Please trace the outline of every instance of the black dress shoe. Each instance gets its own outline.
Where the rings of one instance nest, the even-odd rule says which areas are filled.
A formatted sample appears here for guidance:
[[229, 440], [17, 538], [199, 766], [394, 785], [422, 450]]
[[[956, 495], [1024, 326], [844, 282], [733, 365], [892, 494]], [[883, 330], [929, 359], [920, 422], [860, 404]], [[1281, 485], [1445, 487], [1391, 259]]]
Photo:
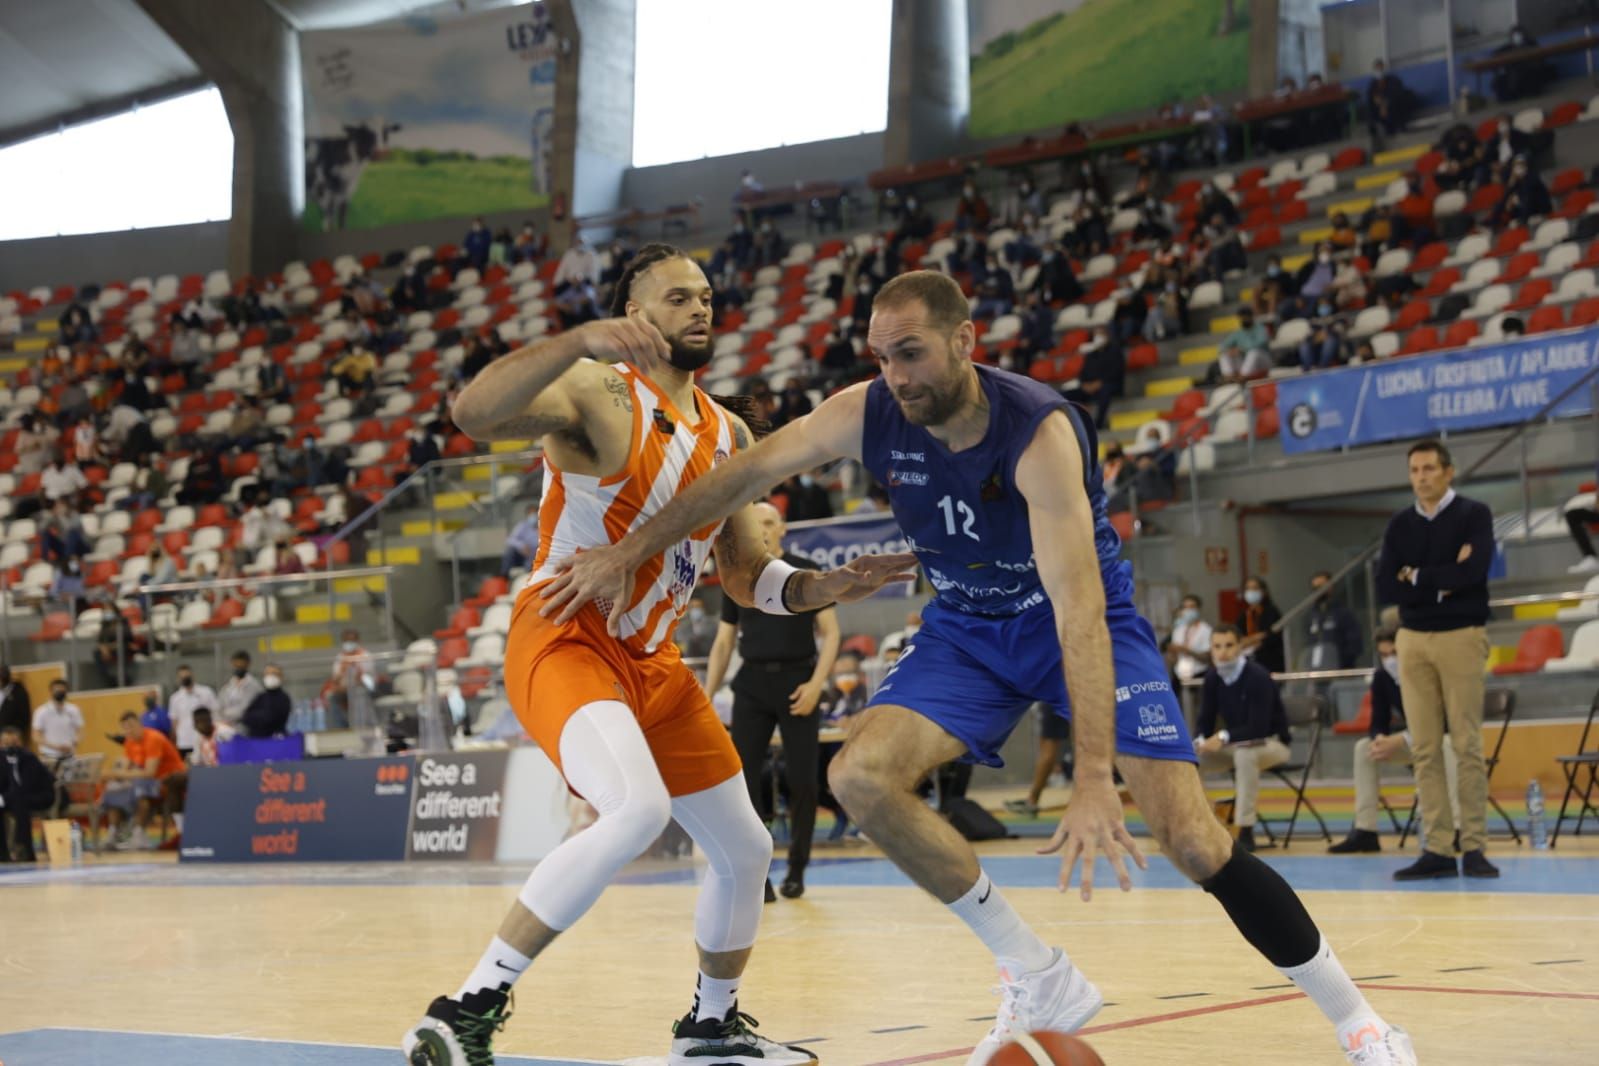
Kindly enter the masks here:
[[780, 885], [780, 894], [786, 899], [796, 899], [804, 895], [805, 888], [803, 880], [795, 878], [785, 878]]
[[1249, 826], [1244, 827], [1240, 827], [1238, 832], [1237, 843], [1242, 850], [1253, 853], [1257, 850], [1257, 846], [1253, 833], [1253, 828]]
[[1483, 850], [1475, 849], [1464, 853], [1461, 863], [1463, 873], [1466, 877], [1489, 879], [1495, 879], [1500, 877], [1500, 870], [1486, 858]]
[[1371, 853], [1381, 852], [1380, 839], [1376, 832], [1367, 830], [1353, 829], [1344, 840], [1329, 847], [1327, 852], [1335, 854]]
[[769, 878], [765, 884], [764, 902], [769, 904], [777, 901], [777, 895]]
[[1459, 875], [1456, 859], [1424, 850], [1416, 862], [1395, 872], [1393, 876], [1396, 881], [1453, 878]]

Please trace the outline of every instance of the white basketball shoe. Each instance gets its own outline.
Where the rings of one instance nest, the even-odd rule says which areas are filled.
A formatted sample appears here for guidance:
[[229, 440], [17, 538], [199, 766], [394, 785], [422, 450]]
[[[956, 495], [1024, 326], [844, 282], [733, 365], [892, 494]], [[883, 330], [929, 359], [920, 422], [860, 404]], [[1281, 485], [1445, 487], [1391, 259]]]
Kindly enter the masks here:
[[1085, 1025], [1102, 1008], [1104, 1001], [1099, 989], [1072, 965], [1058, 947], [1050, 965], [1030, 973], [1014, 975], [1001, 968], [998, 989], [1001, 1002], [994, 1026], [973, 1051], [966, 1066], [984, 1066], [1000, 1047], [1017, 1035], [1035, 1031], [1073, 1033]]
[[1390, 1026], [1385, 1029], [1373, 1021], [1347, 1032], [1340, 1032], [1339, 1037], [1349, 1063], [1355, 1066], [1417, 1066], [1418, 1060], [1408, 1033], [1400, 1027]]

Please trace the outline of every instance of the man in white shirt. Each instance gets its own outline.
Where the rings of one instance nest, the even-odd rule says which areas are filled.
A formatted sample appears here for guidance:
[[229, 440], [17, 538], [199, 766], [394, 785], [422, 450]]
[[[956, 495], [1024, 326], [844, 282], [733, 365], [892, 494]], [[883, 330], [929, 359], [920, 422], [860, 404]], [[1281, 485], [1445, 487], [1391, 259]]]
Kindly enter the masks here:
[[219, 713], [220, 705], [217, 694], [211, 687], [196, 682], [191, 668], [186, 664], [181, 664], [177, 670], [177, 685], [168, 702], [168, 710], [173, 728], [175, 746], [186, 755], [198, 746], [200, 738], [195, 725], [195, 713], [202, 708], [214, 716]]
[[87, 478], [75, 463], [65, 463], [58, 457], [50, 463], [43, 472], [41, 478], [41, 487], [46, 498], [51, 503], [70, 496], [88, 487]]
[[51, 699], [35, 710], [32, 722], [34, 745], [42, 760], [53, 767], [62, 761], [75, 755], [76, 747], [84, 727], [84, 720], [81, 710], [74, 704], [67, 701], [68, 689], [65, 680], [57, 679], [51, 684]]
[[264, 691], [262, 683], [250, 673], [251, 658], [247, 652], [239, 650], [231, 657], [232, 675], [222, 687], [218, 695], [220, 723], [239, 729], [245, 712], [257, 695]]
[[584, 238], [580, 235], [574, 239], [573, 244], [563, 253], [552, 281], [552, 288], [558, 291], [564, 284], [581, 283], [597, 284], [599, 279], [599, 260], [597, 255], [587, 244]]

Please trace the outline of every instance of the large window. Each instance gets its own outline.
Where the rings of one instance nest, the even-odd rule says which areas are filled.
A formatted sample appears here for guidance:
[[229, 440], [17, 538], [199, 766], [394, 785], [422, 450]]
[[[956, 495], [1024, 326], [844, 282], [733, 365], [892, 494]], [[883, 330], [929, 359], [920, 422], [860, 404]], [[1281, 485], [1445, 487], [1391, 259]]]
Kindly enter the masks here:
[[886, 127], [890, 49], [891, 0], [637, 0], [633, 145], [633, 166], [648, 166], [879, 131]]
[[219, 91], [210, 88], [0, 149], [0, 240], [137, 229], [231, 218], [233, 138]]

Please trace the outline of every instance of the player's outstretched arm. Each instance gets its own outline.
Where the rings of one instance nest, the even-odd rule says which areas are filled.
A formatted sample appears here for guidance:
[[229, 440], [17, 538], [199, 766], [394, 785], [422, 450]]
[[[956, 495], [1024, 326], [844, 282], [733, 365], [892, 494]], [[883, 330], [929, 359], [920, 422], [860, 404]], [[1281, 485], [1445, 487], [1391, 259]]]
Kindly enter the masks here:
[[[568, 621], [587, 602], [602, 597], [622, 606], [631, 599], [633, 575], [645, 561], [698, 530], [733, 514], [785, 479], [840, 457], [859, 457], [866, 389], [862, 384], [834, 395], [807, 415], [736, 455], [689, 485], [652, 518], [615, 545], [587, 550], [557, 564], [563, 570], [545, 586], [541, 614]], [[752, 568], [751, 585], [764, 567], [765, 552], [739, 563]], [[789, 604], [791, 610], [822, 604]], [[619, 613], [612, 618], [613, 628], [619, 620]]]
[[[451, 412], [454, 423], [476, 442], [531, 439], [576, 428], [580, 422], [583, 386], [597, 383], [577, 380], [571, 373], [581, 359], [592, 358], [606, 362], [628, 361], [642, 368], [669, 358], [670, 347], [655, 327], [641, 319], [615, 318], [598, 320], [516, 350], [486, 366], [460, 394]], [[610, 371], [588, 365], [614, 379]]]
[[1086, 489], [1082, 452], [1074, 431], [1065, 414], [1055, 413], [1045, 419], [1017, 465], [1016, 485], [1028, 503], [1032, 539], [1040, 578], [1054, 610], [1072, 711], [1075, 760], [1073, 797], [1053, 838], [1041, 854], [1062, 850], [1061, 891], [1068, 889], [1076, 863], [1082, 861], [1081, 888], [1083, 900], [1091, 898], [1095, 855], [1102, 851], [1114, 867], [1123, 892], [1132, 888], [1122, 856], [1124, 849], [1141, 868], [1147, 863], [1125, 827], [1122, 805], [1114, 784], [1115, 688], [1111, 639], [1105, 619], [1106, 605], [1096, 549], [1092, 508]]

